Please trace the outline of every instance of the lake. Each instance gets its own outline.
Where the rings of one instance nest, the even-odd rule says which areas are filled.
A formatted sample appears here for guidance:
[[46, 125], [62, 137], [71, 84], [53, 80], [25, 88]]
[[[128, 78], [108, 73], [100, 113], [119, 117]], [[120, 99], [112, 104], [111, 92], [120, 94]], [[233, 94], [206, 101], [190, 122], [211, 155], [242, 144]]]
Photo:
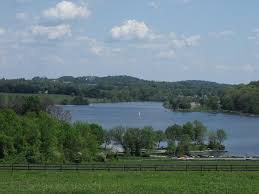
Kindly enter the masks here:
[[188, 121], [200, 120], [207, 126], [209, 130], [215, 130], [220, 128], [224, 128], [228, 135], [228, 139], [225, 143], [226, 149], [230, 154], [241, 155], [259, 155], [259, 117], [253, 117], [218, 113], [218, 114], [198, 112], [173, 112], [164, 108], [161, 103], [155, 102], [130, 102], [128, 103], [108, 103], [92, 104], [88, 106], [64, 106], [64, 109], [70, 111], [73, 121], [84, 121], [92, 123], [97, 123], [108, 129], [117, 126], [138, 127], [151, 126], [156, 129], [161, 129], [165, 130], [168, 126], [175, 124], [182, 124]]

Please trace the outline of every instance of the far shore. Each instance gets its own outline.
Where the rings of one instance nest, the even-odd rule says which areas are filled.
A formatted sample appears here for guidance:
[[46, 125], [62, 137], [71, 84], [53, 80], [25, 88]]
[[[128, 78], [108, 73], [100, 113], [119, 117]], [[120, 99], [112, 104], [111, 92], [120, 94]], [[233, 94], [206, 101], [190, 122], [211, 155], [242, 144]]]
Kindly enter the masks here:
[[[222, 114], [237, 115], [242, 116], [255, 117], [259, 117], [259, 115], [247, 113], [240, 112], [236, 111], [220, 110], [214, 110], [196, 109], [185, 109], [187, 110], [181, 109], [175, 110], [168, 108], [165, 106], [164, 106], [162, 101], [112, 101], [105, 99], [89, 99], [89, 105], [94, 104], [105, 104], [109, 103], [110, 104], [127, 103], [161, 103], [162, 106], [167, 110], [174, 112], [194, 112], [199, 112], [215, 114]], [[72, 104], [67, 104], [70, 105], [74, 105]]]

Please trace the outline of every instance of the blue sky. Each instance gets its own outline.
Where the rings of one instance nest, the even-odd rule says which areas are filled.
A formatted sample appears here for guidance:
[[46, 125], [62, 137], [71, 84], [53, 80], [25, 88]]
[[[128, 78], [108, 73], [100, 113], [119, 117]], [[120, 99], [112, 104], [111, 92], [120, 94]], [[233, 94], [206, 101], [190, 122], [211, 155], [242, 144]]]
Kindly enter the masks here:
[[259, 1], [255, 0], [246, 1], [242, 0], [133, 0], [129, 1], [115, 0], [75, 0], [71, 1], [53, 0], [2, 0], [0, 10], [0, 77], [11, 78], [23, 77], [30, 78], [37, 76], [45, 76], [53, 78], [65, 75], [79, 76], [90, 75], [104, 76], [109, 75], [129, 75], [151, 80], [164, 80], [168, 81], [189, 80], [206, 80], [224, 83], [245, 83], [259, 79]]

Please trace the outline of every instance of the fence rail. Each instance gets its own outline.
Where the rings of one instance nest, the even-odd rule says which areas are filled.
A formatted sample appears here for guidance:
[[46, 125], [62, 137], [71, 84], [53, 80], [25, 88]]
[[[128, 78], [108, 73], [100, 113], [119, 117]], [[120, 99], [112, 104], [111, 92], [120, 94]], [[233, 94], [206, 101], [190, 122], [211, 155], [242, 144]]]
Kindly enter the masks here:
[[33, 171], [66, 171], [169, 171], [167, 172], [174, 171], [200, 171], [198, 172], [207, 171], [224, 171], [228, 172], [253, 171], [259, 171], [259, 165], [250, 165], [252, 164], [246, 165], [238, 165], [232, 164], [234, 165], [212, 164], [157, 164], [153, 165], [143, 164], [73, 164], [65, 165], [67, 164], [53, 165], [45, 165], [23, 164], [0, 164], [0, 171], [28, 171], [32, 170]]

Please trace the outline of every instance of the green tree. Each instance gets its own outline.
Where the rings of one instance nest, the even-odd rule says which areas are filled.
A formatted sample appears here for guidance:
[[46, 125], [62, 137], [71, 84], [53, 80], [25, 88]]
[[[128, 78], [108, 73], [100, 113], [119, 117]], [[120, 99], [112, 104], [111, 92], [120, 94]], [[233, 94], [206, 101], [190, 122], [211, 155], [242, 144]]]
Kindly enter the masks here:
[[224, 129], [219, 129], [216, 131], [218, 143], [219, 143], [221, 146], [223, 142], [227, 139], [227, 135]]
[[106, 151], [107, 145], [109, 145], [111, 143], [111, 139], [112, 139], [110, 131], [104, 130], [104, 137], [103, 135], [104, 143], [104, 148]]
[[211, 110], [218, 110], [220, 107], [220, 102], [219, 97], [215, 96], [211, 96], [208, 98], [207, 105]]
[[167, 149], [167, 153], [170, 155], [171, 155], [175, 156], [177, 147], [175, 141], [168, 141]]
[[0, 134], [0, 159], [3, 159], [14, 153], [13, 142], [12, 138], [5, 135], [1, 133]]
[[215, 131], [210, 131], [208, 137], [208, 147], [212, 149], [218, 149], [218, 142], [217, 135]]
[[194, 123], [188, 122], [184, 124], [183, 125], [183, 133], [184, 135], [188, 135], [190, 137], [191, 141], [194, 141], [195, 139], [195, 132], [193, 124]]
[[156, 139], [156, 135], [153, 128], [151, 127], [145, 127], [141, 129], [141, 148], [149, 150], [153, 149], [155, 144]]
[[190, 155], [191, 141], [191, 139], [189, 135], [185, 134], [181, 137], [181, 139], [178, 144], [176, 151], [177, 156], [179, 157], [185, 155]]
[[182, 126], [176, 124], [174, 125], [169, 127], [165, 130], [165, 134], [168, 140], [175, 141], [179, 141], [181, 136], [183, 132]]
[[120, 126], [119, 126], [117, 127], [116, 127], [110, 130], [111, 140], [112, 140], [117, 143], [123, 146], [124, 144], [123, 140], [124, 140], [123, 138], [125, 134], [126, 130], [124, 127]]
[[201, 145], [204, 144], [205, 138], [207, 133], [207, 129], [202, 122], [196, 120], [193, 122], [194, 128], [194, 141], [195, 141], [197, 145]]
[[141, 136], [141, 130], [138, 128], [128, 128], [126, 131], [124, 136], [123, 137], [123, 144], [126, 152], [128, 152], [132, 155], [140, 156], [141, 154], [142, 141]]

